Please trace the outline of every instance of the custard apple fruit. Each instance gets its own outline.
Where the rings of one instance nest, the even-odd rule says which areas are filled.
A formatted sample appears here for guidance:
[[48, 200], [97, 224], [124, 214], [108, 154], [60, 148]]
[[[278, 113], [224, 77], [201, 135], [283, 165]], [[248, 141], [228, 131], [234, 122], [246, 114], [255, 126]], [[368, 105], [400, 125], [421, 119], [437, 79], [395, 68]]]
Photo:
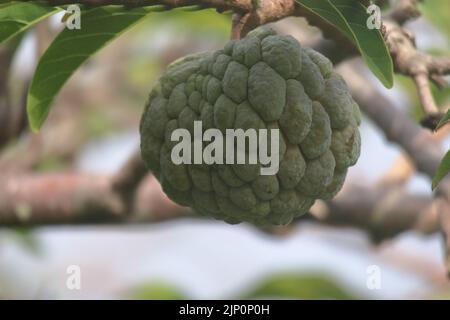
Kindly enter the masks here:
[[[359, 107], [353, 99], [342, 77], [334, 72], [332, 64], [327, 58], [312, 49], [304, 48], [291, 36], [278, 35], [271, 28], [261, 27], [251, 32], [243, 39], [230, 41], [223, 50], [189, 56], [172, 63], [152, 91], [142, 117], [140, 128], [142, 157], [149, 168], [160, 182], [165, 193], [176, 203], [193, 208], [197, 213], [223, 220], [229, 223], [249, 222], [259, 225], [287, 224], [294, 218], [306, 213], [317, 199], [332, 199], [343, 185], [348, 168], [356, 163], [360, 153], [360, 136], [358, 128], [360, 121]], [[177, 142], [172, 141], [171, 136], [175, 129], [184, 128], [193, 133], [194, 121], [201, 121], [203, 129], [216, 128], [225, 133], [225, 129], [279, 129], [279, 171], [272, 175], [261, 175], [260, 164], [185, 164], [175, 164], [171, 157], [171, 150]]]

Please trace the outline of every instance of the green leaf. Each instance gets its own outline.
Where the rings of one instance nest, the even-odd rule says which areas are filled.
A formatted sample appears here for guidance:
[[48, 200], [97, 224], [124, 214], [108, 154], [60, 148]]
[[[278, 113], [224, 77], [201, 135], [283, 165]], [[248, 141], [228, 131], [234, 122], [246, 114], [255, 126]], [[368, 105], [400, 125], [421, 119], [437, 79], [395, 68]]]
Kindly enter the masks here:
[[38, 22], [55, 13], [60, 10], [57, 8], [34, 3], [20, 2], [11, 2], [4, 4], [0, 4], [0, 43], [1, 43], [23, 32]]
[[447, 112], [442, 119], [441, 119], [436, 127], [435, 131], [439, 130], [442, 127], [447, 123], [450, 121], [450, 110], [447, 111]]
[[367, 21], [369, 17], [365, 7], [358, 0], [296, 0], [301, 6], [315, 14], [334, 26], [352, 41], [359, 50], [363, 59], [373, 73], [383, 84], [386, 88], [392, 88], [393, 84], [393, 62], [380, 30], [367, 28]]
[[432, 180], [432, 190], [433, 190], [437, 187], [440, 182], [450, 171], [450, 150], [449, 150], [444, 157], [441, 162]]
[[243, 296], [244, 299], [278, 298], [291, 299], [337, 299], [346, 300], [362, 298], [350, 292], [334, 280], [324, 274], [310, 273], [287, 273], [285, 274], [277, 274], [263, 281], [248, 293]]
[[136, 300], [181, 300], [188, 299], [184, 293], [180, 290], [166, 283], [162, 282], [157, 282], [153, 283], [146, 283], [140, 284], [133, 288], [126, 294], [126, 298], [130, 298]]
[[160, 9], [160, 7], [140, 8], [129, 10], [120, 7], [108, 6], [92, 9], [81, 13], [81, 29], [77, 30], [64, 29], [51, 44], [40, 60], [35, 72], [28, 94], [27, 107], [29, 122], [32, 129], [38, 131], [47, 117], [52, 102], [64, 84], [77, 69], [81, 65], [91, 56], [107, 44], [116, 38], [151, 12]]

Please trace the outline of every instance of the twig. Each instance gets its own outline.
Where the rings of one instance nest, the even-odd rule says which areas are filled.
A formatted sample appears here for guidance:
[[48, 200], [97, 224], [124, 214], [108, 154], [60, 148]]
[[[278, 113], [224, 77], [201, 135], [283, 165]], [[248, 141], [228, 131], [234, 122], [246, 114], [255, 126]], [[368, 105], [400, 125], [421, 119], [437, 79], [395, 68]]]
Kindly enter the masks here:
[[85, 5], [89, 7], [95, 7], [111, 5], [121, 5], [128, 8], [143, 7], [159, 5], [164, 5], [169, 9], [179, 7], [184, 7], [198, 5], [204, 8], [215, 8], [220, 12], [228, 10], [232, 10], [235, 12], [243, 12], [250, 11], [253, 6], [251, 0], [46, 0], [50, 5], [57, 6], [75, 4]]
[[422, 72], [423, 73], [418, 73], [414, 75], [414, 79], [419, 95], [424, 112], [428, 115], [438, 114], [439, 111], [432, 93], [428, 78], [429, 78], [428, 73]]
[[447, 75], [450, 71], [450, 58], [435, 57], [417, 50], [414, 37], [412, 34], [394, 22], [385, 22], [386, 28], [386, 40], [394, 61], [396, 72], [408, 76], [412, 77], [417, 87], [421, 102], [421, 105], [426, 116], [432, 117], [440, 113], [431, 90], [430, 79], [442, 87], [446, 85], [442, 76]]
[[231, 39], [236, 39], [234, 40], [240, 39], [242, 38], [243, 30], [243, 29], [247, 22], [250, 16], [250, 13], [234, 13], [232, 17], [232, 22]]
[[127, 206], [131, 212], [133, 198], [138, 187], [141, 182], [145, 177], [147, 172], [147, 169], [142, 159], [139, 151], [136, 151], [119, 171], [112, 179], [112, 183], [111, 181], [113, 191], [117, 192], [124, 200]]

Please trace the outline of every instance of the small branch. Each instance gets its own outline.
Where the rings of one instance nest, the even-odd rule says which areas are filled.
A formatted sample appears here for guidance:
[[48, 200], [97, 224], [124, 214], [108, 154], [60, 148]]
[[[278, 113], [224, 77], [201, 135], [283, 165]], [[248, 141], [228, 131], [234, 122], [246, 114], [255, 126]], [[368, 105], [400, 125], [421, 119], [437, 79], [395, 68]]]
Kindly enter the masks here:
[[131, 206], [134, 195], [141, 182], [146, 175], [148, 171], [141, 157], [141, 151], [137, 150], [113, 178], [111, 183], [113, 191], [117, 192], [122, 197], [129, 208], [131, 209]]
[[396, 72], [413, 78], [419, 93], [422, 108], [427, 117], [432, 118], [440, 114], [438, 107], [432, 93], [430, 83], [430, 79], [441, 87], [446, 86], [445, 81], [442, 77], [450, 73], [450, 58], [439, 57], [435, 57], [417, 50], [414, 36], [408, 31], [404, 29], [399, 25], [391, 21], [385, 22], [386, 30], [386, 40], [394, 61]]
[[231, 39], [237, 40], [242, 38], [242, 36], [244, 32], [243, 30], [251, 14], [247, 13], [243, 14], [239, 13], [235, 13], [232, 17], [232, 22]]
[[46, 0], [50, 5], [57, 6], [76, 4], [85, 5], [89, 7], [95, 7], [111, 5], [121, 5], [128, 8], [145, 7], [159, 5], [163, 5], [170, 9], [180, 7], [184, 7], [197, 5], [206, 8], [215, 8], [220, 12], [228, 10], [231, 10], [235, 12], [245, 12], [250, 11], [253, 6], [251, 0], [77, 0]]
[[431, 90], [430, 84], [428, 78], [428, 73], [418, 73], [414, 75], [414, 81], [416, 85], [424, 112], [428, 115], [438, 114], [439, 110], [437, 106]]

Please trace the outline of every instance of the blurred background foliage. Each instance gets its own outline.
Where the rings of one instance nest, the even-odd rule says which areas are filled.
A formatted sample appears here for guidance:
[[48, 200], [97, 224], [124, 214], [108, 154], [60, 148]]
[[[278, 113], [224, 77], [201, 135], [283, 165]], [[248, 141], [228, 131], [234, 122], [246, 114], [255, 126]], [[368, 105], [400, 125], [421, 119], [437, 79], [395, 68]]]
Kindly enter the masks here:
[[442, 32], [446, 34], [450, 40], [450, 25], [448, 22], [449, 19], [448, 14], [450, 11], [450, 1], [424, 1], [420, 3], [420, 8], [426, 18]]
[[[325, 274], [315, 273], [295, 273], [288, 272], [269, 276], [260, 280], [255, 284], [250, 287], [254, 287], [247, 292], [226, 298], [233, 299], [337, 299], [341, 300], [356, 299], [363, 299], [363, 296], [350, 291], [337, 281]], [[180, 290], [166, 283], [150, 283], [138, 285], [124, 296], [128, 298], [144, 300], [149, 299], [193, 299]]]

